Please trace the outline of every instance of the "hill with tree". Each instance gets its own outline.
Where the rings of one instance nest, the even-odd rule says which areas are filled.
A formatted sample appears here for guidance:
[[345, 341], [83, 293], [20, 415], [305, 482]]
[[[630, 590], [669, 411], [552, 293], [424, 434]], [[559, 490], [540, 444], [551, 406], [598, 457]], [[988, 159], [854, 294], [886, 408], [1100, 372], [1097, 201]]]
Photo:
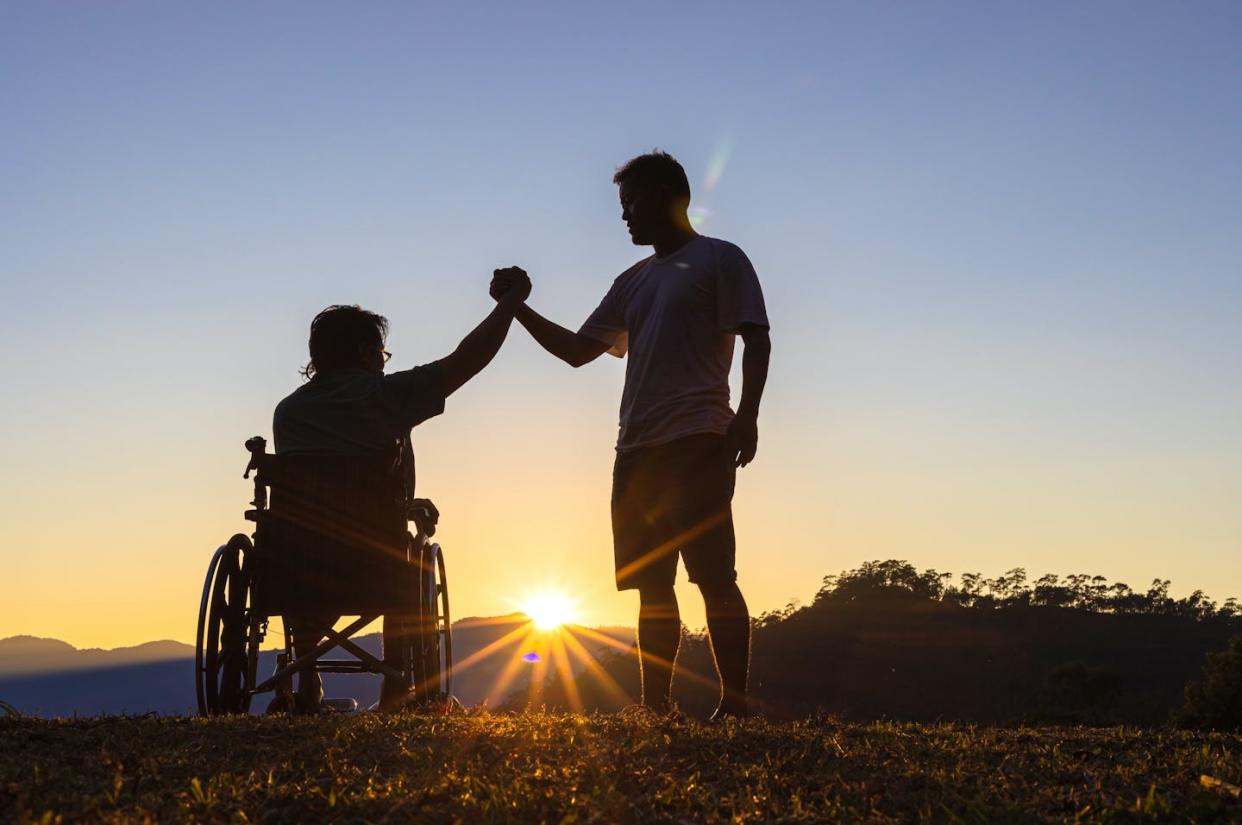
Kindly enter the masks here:
[[[1021, 568], [994, 578], [919, 570], [905, 561], [873, 561], [825, 579], [812, 603], [766, 614], [753, 621], [751, 689], [756, 707], [773, 718], [796, 718], [823, 711], [851, 719], [956, 720], [990, 723], [1035, 722], [1160, 724], [1182, 703], [1187, 682], [1200, 677], [1207, 653], [1222, 649], [1242, 628], [1237, 602], [1231, 598], [1219, 606], [1199, 591], [1178, 600], [1169, 595], [1170, 581], [1156, 580], [1143, 592], [1095, 575], [1044, 575], [1032, 581]], [[683, 710], [695, 715], [709, 712], [716, 700], [716, 679], [709, 646], [701, 634], [685, 634], [674, 692]], [[637, 659], [632, 653], [609, 656], [600, 675], [585, 674], [576, 686], [578, 702], [587, 709], [611, 710], [638, 695]], [[532, 700], [553, 707], [572, 707], [575, 701], [554, 679]]]

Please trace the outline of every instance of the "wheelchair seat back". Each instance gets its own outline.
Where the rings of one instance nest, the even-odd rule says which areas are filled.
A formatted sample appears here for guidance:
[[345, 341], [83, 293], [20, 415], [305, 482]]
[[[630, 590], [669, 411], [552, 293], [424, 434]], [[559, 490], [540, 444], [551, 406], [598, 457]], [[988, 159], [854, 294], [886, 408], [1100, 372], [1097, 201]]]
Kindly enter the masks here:
[[410, 563], [404, 488], [399, 471], [387, 460], [344, 457], [264, 455], [259, 458], [257, 482], [271, 489], [269, 508], [256, 513], [255, 551], [257, 566], [252, 602], [255, 609], [269, 615], [300, 613], [348, 615], [408, 611], [416, 598], [418, 573]]

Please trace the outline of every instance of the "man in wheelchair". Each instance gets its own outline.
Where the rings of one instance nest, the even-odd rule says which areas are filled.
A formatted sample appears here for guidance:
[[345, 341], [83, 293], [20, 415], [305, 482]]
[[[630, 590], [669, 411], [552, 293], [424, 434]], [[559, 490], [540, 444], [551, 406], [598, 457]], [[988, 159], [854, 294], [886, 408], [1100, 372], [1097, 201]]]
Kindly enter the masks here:
[[[385, 373], [387, 319], [356, 306], [330, 306], [312, 320], [309, 342], [310, 361], [302, 371], [308, 380], [276, 405], [273, 422], [274, 446], [282, 471], [296, 477], [299, 461], [321, 469], [340, 461], [341, 471], [331, 473], [338, 486], [304, 493], [294, 484], [272, 484], [272, 512], [293, 513], [281, 545], [300, 547], [308, 525], [351, 549], [350, 558], [305, 556], [298, 561], [300, 575], [320, 578], [311, 589], [327, 594], [321, 601], [283, 613], [298, 658], [312, 651], [340, 617], [332, 608], [369, 594], [377, 604], [406, 603], [401, 591], [413, 585], [401, 576], [402, 561], [387, 563], [384, 554], [403, 554], [407, 535], [404, 507], [393, 516], [392, 502], [398, 497], [404, 506], [414, 495], [414, 459], [410, 436], [412, 427], [444, 411], [445, 399], [483, 369], [499, 351], [516, 312], [530, 292], [530, 282], [522, 274], [485, 319], [446, 357], [411, 369]], [[385, 608], [383, 634], [384, 664], [407, 673], [411, 615], [396, 612]], [[299, 671], [295, 707], [298, 712], [317, 712], [323, 697], [322, 679], [314, 667]], [[385, 675], [380, 697], [380, 710], [398, 710], [409, 699], [409, 684]], [[414, 500], [419, 531], [429, 535], [439, 514], [428, 500]], [[340, 502], [339, 518], [332, 518], [325, 503]], [[370, 465], [375, 470], [357, 474], [356, 469]]]

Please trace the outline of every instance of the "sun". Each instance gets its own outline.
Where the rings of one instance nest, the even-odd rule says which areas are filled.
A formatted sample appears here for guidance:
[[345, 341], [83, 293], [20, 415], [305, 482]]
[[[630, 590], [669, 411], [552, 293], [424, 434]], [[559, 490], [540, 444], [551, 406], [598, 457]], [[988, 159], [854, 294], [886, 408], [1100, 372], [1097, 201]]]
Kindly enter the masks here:
[[564, 594], [552, 591], [545, 591], [531, 595], [526, 599], [522, 606], [522, 610], [532, 621], [539, 630], [553, 630], [573, 621], [575, 617], [574, 604]]

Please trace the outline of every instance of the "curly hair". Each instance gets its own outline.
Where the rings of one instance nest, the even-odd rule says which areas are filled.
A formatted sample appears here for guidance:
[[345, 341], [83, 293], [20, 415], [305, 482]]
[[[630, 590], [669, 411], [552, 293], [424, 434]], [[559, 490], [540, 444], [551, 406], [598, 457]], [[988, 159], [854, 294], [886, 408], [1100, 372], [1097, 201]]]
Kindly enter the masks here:
[[316, 375], [332, 369], [355, 366], [359, 363], [360, 350], [371, 347], [382, 348], [388, 332], [388, 320], [380, 315], [363, 309], [356, 305], [333, 305], [319, 312], [311, 322], [309, 341], [310, 361], [299, 371], [307, 380], [312, 379]]

